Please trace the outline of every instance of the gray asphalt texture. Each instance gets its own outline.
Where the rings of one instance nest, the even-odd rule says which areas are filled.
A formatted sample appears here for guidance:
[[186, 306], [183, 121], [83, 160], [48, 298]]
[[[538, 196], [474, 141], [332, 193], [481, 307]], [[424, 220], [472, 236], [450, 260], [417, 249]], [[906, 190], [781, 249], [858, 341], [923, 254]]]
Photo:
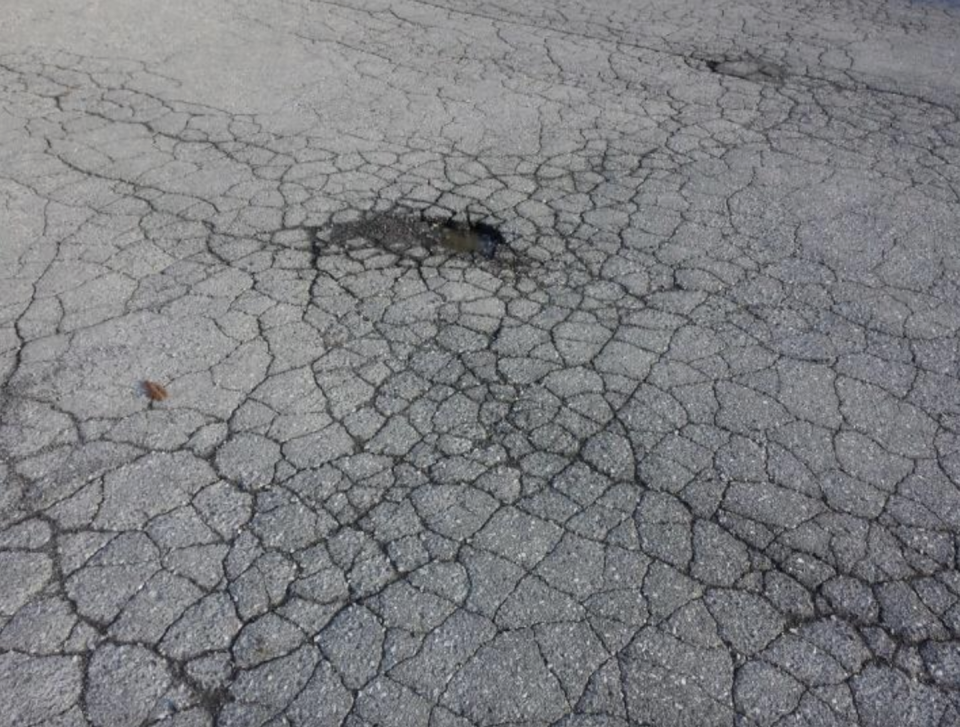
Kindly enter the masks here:
[[[780, 0], [529, 0], [170, 0], [38, 1], [0, 5], [0, 727], [422, 727], [947, 727], [960, 725], [960, 11], [951, 3]], [[437, 241], [451, 229], [467, 231], [466, 212], [504, 235], [492, 260]], [[148, 399], [142, 381], [165, 386], [167, 399]]]

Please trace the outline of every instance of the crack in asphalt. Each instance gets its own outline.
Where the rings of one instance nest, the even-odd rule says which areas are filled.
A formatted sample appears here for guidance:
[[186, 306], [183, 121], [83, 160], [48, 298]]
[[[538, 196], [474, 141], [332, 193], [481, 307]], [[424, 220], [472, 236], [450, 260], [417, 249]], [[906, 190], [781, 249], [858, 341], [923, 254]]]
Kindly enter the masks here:
[[162, 59], [140, 48], [132, 25], [112, 25], [110, 50], [90, 50], [78, 15], [74, 35], [44, 47], [0, 35], [0, 277], [0, 725], [538, 726], [653, 725], [960, 725], [960, 264], [960, 88], [922, 60], [928, 52], [954, 71], [959, 16], [936, 5], [523, 4], [486, 1], [208, 2], [190, 10], [197, 27], [172, 29], [159, 10], [141, 21], [172, 48]]

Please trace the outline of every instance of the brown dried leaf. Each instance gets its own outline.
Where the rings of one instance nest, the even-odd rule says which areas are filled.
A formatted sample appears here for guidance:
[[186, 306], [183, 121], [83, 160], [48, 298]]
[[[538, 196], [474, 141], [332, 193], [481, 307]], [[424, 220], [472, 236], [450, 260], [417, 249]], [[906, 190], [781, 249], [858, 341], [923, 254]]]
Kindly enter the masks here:
[[162, 401], [168, 398], [168, 393], [165, 387], [156, 382], [145, 380], [142, 383], [142, 387], [145, 394], [151, 401]]

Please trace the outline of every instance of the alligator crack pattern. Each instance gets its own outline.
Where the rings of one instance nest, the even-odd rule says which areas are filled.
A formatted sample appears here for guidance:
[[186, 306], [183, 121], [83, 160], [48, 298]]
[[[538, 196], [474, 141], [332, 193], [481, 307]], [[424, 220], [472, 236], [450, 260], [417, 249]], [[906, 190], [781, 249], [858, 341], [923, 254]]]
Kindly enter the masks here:
[[[63, 50], [4, 45], [0, 60], [0, 277], [0, 726], [313, 725], [433, 727], [654, 725], [658, 726], [960, 725], [960, 256], [960, 104], [950, 81], [884, 66], [864, 70], [874, 48], [957, 37], [958, 17], [932, 5], [834, 6], [801, 2], [782, 7], [608, 4], [455, 2], [257, 2], [199, 3], [195, 26], [164, 30], [163, 15], [143, 19], [170, 54], [152, 58], [132, 39], [96, 53], [80, 31], [62, 36]], [[495, 220], [506, 241], [492, 259], [440, 244], [443, 218]], [[160, 383], [167, 397], [144, 397], [142, 381]]]

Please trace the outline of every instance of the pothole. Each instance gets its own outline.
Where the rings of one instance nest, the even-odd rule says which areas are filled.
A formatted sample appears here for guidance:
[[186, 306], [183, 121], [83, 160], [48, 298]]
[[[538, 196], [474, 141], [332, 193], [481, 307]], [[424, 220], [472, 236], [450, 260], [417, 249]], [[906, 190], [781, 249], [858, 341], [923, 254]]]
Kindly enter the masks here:
[[446, 222], [439, 229], [439, 242], [443, 247], [459, 252], [479, 254], [488, 259], [493, 259], [500, 246], [504, 241], [503, 235], [493, 226], [482, 222], [461, 224]]
[[491, 260], [508, 251], [503, 234], [492, 224], [486, 222], [423, 218], [392, 211], [365, 215], [357, 220], [332, 224], [316, 231], [317, 253], [331, 247], [374, 246], [405, 259], [420, 261], [439, 255], [455, 255], [473, 259], [480, 258]]
[[707, 68], [714, 73], [742, 79], [757, 83], [778, 84], [782, 83], [787, 74], [783, 66], [775, 63], [747, 56], [742, 57], [704, 60]]

